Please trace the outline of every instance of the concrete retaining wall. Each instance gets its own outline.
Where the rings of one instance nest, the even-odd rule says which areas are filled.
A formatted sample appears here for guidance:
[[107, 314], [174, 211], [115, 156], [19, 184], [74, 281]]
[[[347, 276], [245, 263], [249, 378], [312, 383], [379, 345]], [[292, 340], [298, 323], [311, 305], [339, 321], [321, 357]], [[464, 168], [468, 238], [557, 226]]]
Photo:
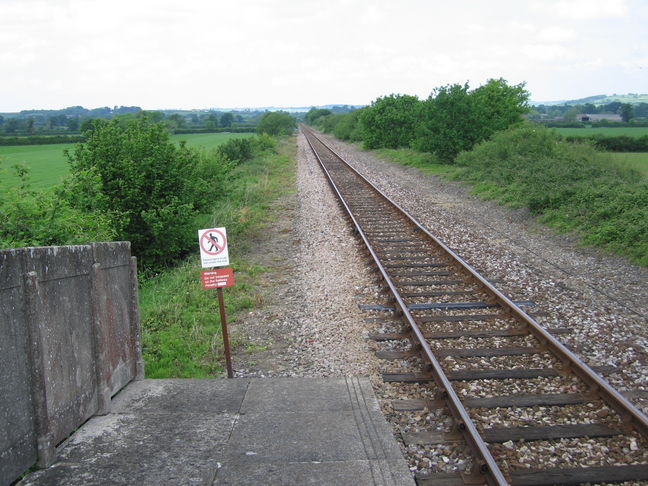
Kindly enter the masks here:
[[8, 485], [24, 471], [35, 464], [45, 467], [55, 459], [56, 446], [92, 415], [109, 413], [111, 397], [131, 380], [143, 378], [139, 328], [136, 262], [131, 256], [129, 242], [113, 242], [88, 245], [0, 250], [0, 433], [0, 486]]

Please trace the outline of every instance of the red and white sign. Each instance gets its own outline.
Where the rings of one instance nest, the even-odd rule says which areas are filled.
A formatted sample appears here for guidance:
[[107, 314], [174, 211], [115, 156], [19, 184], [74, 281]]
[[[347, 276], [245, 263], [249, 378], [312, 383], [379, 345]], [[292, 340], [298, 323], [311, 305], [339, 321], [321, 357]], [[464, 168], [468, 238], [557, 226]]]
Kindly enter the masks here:
[[221, 268], [223, 269], [205, 270], [201, 271], [201, 278], [203, 289], [211, 289], [230, 286], [234, 285], [234, 277], [232, 268]]
[[215, 228], [198, 230], [198, 235], [202, 267], [205, 268], [225, 266], [229, 265], [228, 245], [227, 242], [226, 229], [224, 228]]

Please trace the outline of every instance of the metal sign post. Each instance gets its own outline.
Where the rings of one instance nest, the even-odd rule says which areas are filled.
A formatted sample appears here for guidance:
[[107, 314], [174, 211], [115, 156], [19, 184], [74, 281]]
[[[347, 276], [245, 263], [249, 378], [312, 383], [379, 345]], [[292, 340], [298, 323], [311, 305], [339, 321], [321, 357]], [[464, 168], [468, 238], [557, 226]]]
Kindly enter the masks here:
[[220, 286], [217, 290], [220, 312], [220, 316], [224, 349], [227, 371], [228, 378], [232, 378], [234, 377], [231, 357], [228, 334], [227, 325], [224, 302], [223, 297], [223, 291]]
[[227, 322], [222, 288], [233, 285], [234, 283], [234, 276], [231, 268], [215, 268], [215, 267], [229, 265], [228, 245], [225, 228], [212, 228], [198, 231], [198, 236], [201, 255], [202, 268], [213, 268], [210, 270], [202, 270], [201, 275], [202, 285], [204, 289], [217, 289], [217, 293], [219, 305], [221, 326], [226, 364], [228, 378], [234, 378], [227, 326]]

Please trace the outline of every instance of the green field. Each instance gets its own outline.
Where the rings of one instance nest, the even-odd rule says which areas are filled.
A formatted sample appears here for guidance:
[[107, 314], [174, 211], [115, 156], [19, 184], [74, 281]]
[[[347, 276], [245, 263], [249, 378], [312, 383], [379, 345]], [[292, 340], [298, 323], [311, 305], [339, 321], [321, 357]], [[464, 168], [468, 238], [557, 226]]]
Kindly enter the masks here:
[[598, 134], [609, 137], [614, 136], [621, 136], [638, 137], [648, 135], [648, 127], [594, 127], [590, 128], [554, 128], [559, 134], [566, 136], [589, 136]]
[[648, 153], [612, 153], [608, 153], [613, 159], [616, 162], [625, 167], [629, 167], [639, 171], [643, 173], [646, 178], [648, 178]]
[[[47, 145], [0, 146], [0, 188], [7, 187], [15, 183], [18, 179], [10, 168], [15, 163], [25, 163], [30, 169], [30, 180], [34, 189], [44, 189], [59, 184], [68, 172], [67, 160], [64, 155], [64, 150], [73, 148], [75, 144], [53, 144]], [[206, 150], [210, 150], [231, 139], [253, 136], [253, 133], [213, 133], [209, 134], [194, 134], [174, 135], [170, 138], [175, 141], [186, 141], [188, 146], [198, 148], [202, 147]]]

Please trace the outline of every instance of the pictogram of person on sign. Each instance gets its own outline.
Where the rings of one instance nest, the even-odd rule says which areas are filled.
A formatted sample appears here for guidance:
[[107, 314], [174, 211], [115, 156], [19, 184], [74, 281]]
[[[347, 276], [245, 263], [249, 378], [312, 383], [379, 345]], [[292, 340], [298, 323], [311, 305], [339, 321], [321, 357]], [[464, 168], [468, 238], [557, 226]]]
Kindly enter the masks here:
[[209, 252], [216, 250], [214, 249], [221, 250], [221, 248], [219, 245], [219, 241], [217, 237], [217, 236], [212, 233], [209, 233], [208, 238], [209, 236], [210, 244]]

